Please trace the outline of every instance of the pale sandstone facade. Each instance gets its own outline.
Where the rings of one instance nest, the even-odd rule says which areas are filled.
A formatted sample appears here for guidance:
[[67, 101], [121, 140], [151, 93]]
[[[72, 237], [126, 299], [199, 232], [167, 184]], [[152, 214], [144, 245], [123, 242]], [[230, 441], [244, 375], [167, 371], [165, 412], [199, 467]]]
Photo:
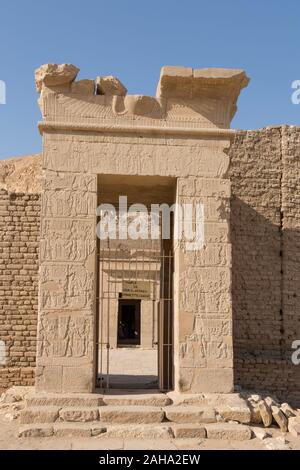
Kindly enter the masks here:
[[[237, 133], [228, 155], [231, 133], [217, 128], [228, 126], [232, 110], [232, 95], [224, 95], [228, 113], [218, 111], [210, 99], [214, 93], [219, 97], [226, 89], [226, 80], [232, 84], [231, 78], [213, 79], [209, 88], [207, 75], [197, 83], [196, 74], [184, 69], [173, 78], [173, 69], [163, 72], [157, 99], [146, 97], [124, 97], [124, 90], [118, 94], [118, 83], [105, 89], [114, 90], [112, 95], [94, 95], [89, 81], [54, 84], [64, 89], [44, 89], [42, 93], [44, 149], [44, 191], [42, 196], [41, 271], [37, 390], [64, 392], [93, 390], [95, 377], [96, 281], [95, 208], [98, 201], [98, 175], [139, 175], [169, 178], [176, 181], [176, 198], [204, 202], [207, 210], [205, 227], [206, 245], [204, 252], [188, 253], [179, 245], [175, 250], [174, 345], [175, 389], [182, 391], [200, 391], [229, 392], [236, 383], [248, 388], [270, 389], [297, 401], [299, 397], [299, 371], [291, 362], [291, 342], [299, 337], [297, 293], [297, 239], [299, 204], [297, 198], [299, 129], [287, 127]], [[83, 90], [89, 94], [74, 98], [74, 94]], [[208, 96], [197, 96], [202, 86]], [[196, 95], [189, 95], [191, 88]], [[232, 318], [234, 328], [232, 341]]]
[[[212, 69], [195, 70], [186, 68], [164, 67], [162, 71], [156, 98], [137, 95], [125, 95], [124, 87], [117, 83], [102, 90], [101, 80], [94, 95], [94, 82], [74, 82], [74, 66], [44, 67], [37, 72], [37, 86], [41, 93], [40, 104], [43, 117], [40, 127], [43, 137], [43, 181], [41, 224], [41, 244], [37, 364], [36, 387], [38, 391], [59, 392], [93, 392], [95, 385], [95, 343], [97, 308], [97, 244], [95, 235], [98, 182], [99, 175], [146, 176], [151, 179], [153, 186], [169, 179], [171, 185], [176, 179], [176, 202], [203, 202], [205, 206], [205, 227], [206, 249], [201, 252], [187, 252], [184, 241], [174, 246], [174, 385], [176, 390], [195, 392], [231, 392], [233, 388], [232, 310], [231, 295], [231, 252], [229, 234], [230, 181], [227, 176], [229, 161], [227, 153], [233, 133], [227, 129], [236, 109], [236, 101], [240, 91], [249, 82], [243, 71]], [[221, 248], [224, 253], [223, 266], [215, 266], [217, 254]]]

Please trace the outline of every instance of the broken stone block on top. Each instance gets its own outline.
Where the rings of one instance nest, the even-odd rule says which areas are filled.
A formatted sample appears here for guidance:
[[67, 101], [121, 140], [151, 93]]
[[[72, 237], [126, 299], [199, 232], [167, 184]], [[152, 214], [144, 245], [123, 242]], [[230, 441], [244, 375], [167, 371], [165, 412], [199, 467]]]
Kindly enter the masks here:
[[98, 76], [96, 79], [96, 84], [97, 94], [100, 95], [111, 95], [124, 96], [128, 93], [126, 88], [120, 81], [117, 77], [109, 76]]
[[47, 87], [54, 87], [71, 84], [75, 79], [79, 71], [77, 67], [71, 64], [45, 64], [35, 70], [35, 76], [36, 90], [41, 93], [43, 85]]

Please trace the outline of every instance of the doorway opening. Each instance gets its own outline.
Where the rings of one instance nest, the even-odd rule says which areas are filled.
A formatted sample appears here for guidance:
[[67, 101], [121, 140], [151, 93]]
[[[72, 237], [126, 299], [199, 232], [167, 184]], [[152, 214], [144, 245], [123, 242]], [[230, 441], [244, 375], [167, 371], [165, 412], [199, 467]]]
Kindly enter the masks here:
[[120, 298], [118, 309], [118, 347], [135, 345], [133, 346], [139, 346], [141, 342], [141, 300], [121, 300]]
[[[98, 240], [98, 272], [97, 361], [96, 387], [103, 390], [118, 389], [153, 389], [167, 391], [172, 389], [174, 369], [173, 358], [173, 272], [174, 268], [173, 257], [173, 215], [170, 214], [170, 237], [166, 240], [162, 238], [161, 214], [157, 220], [158, 237], [154, 239], [150, 236], [148, 238], [126, 239], [119, 237]], [[119, 197], [126, 195], [129, 207], [133, 204], [142, 204], [151, 212], [151, 204], [174, 204], [176, 181], [172, 178], [105, 175], [98, 178], [98, 204], [111, 204], [115, 209], [114, 216], [117, 226], [121, 223], [121, 212], [119, 206]], [[101, 222], [101, 211], [97, 223]], [[146, 217], [152, 218], [148, 211]]]

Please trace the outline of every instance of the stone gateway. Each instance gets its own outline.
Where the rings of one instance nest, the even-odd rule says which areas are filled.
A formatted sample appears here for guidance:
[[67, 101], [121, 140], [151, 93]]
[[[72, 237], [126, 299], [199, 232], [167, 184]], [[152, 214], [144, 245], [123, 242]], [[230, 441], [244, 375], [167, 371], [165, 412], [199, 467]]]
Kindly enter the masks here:
[[[12, 385], [35, 385], [33, 408], [47, 402], [52, 421], [72, 420], [114, 422], [124, 426], [131, 420], [123, 409], [122, 416], [115, 407], [129, 404], [120, 398], [110, 398], [102, 410], [100, 395], [122, 389], [132, 389], [131, 410], [139, 424], [162, 423], [167, 415], [176, 423], [197, 422], [215, 423], [217, 413], [205, 410], [204, 397], [217, 394], [230, 396], [238, 388], [269, 390], [298, 406], [300, 402], [300, 370], [292, 361], [294, 342], [300, 339], [298, 290], [300, 261], [299, 129], [292, 126], [273, 127], [257, 131], [235, 131], [229, 128], [240, 92], [250, 82], [244, 71], [232, 69], [194, 69], [182, 67], [162, 67], [156, 96], [130, 95], [117, 77], [98, 77], [94, 80], [75, 80], [80, 69], [70, 64], [47, 64], [36, 70], [36, 84], [42, 116], [39, 128], [43, 141], [43, 154], [22, 165], [21, 177], [9, 160], [1, 166], [1, 278], [4, 284], [1, 293], [0, 337], [2, 356], [0, 360], [0, 387], [6, 388]], [[168, 395], [142, 396], [146, 389], [185, 396], [175, 411], [155, 408], [170, 405]], [[119, 199], [125, 196], [130, 210], [130, 222], [143, 236], [129, 238]], [[116, 237], [98, 238], [98, 227], [104, 224], [112, 234], [111, 222], [120, 228]], [[199, 219], [203, 224], [201, 246], [191, 250]], [[204, 409], [195, 417], [189, 407], [200, 395]], [[165, 206], [173, 208], [168, 217], [169, 231], [166, 237], [162, 213]], [[177, 234], [177, 223], [181, 219], [193, 232]], [[23, 424], [34, 422], [36, 415], [28, 412]], [[154, 204], [162, 209], [154, 218], [150, 210]], [[281, 411], [273, 404], [268, 407], [281, 419]], [[147, 409], [144, 414], [134, 408], [142, 403]], [[197, 207], [204, 208], [201, 217], [197, 218]], [[181, 207], [190, 207], [190, 213], [181, 212]], [[158, 432], [169, 433], [168, 426]], [[75, 413], [76, 405], [85, 407]]]

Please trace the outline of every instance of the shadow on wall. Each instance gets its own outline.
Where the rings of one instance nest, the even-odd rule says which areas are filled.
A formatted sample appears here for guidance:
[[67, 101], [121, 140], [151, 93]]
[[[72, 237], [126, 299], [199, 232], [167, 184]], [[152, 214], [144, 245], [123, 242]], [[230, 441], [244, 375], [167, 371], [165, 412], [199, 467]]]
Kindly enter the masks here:
[[272, 223], [243, 201], [237, 197], [233, 197], [231, 203], [232, 278], [233, 321], [234, 363], [235, 383], [244, 389], [267, 390], [299, 404], [300, 398], [300, 366], [293, 365], [291, 361], [292, 350], [291, 344], [300, 334], [299, 300], [296, 293], [299, 288], [300, 274], [297, 281], [294, 276], [296, 269], [300, 262], [300, 253], [296, 261], [291, 256], [296, 244], [300, 251], [300, 231], [287, 231], [283, 233], [280, 226]]

